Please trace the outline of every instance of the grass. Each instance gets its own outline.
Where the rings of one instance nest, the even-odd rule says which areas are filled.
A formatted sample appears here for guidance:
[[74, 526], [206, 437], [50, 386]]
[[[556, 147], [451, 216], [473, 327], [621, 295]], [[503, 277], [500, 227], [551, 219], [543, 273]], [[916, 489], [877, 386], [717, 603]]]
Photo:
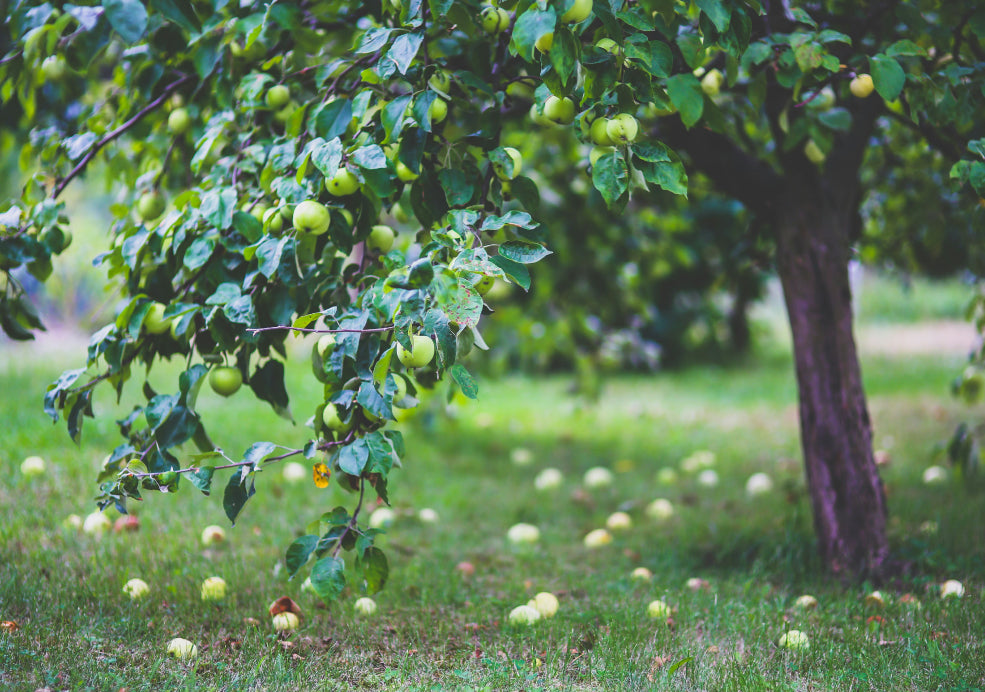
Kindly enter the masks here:
[[[258, 490], [222, 548], [202, 548], [198, 536], [206, 524], [225, 524], [219, 492], [206, 499], [187, 485], [176, 495], [153, 494], [135, 508], [142, 526], [136, 533], [107, 534], [101, 541], [61, 526], [67, 514], [89, 512], [95, 471], [116, 439], [113, 420], [126, 411], [101, 398], [96, 407], [110, 415], [90, 425], [79, 448], [40, 414], [39, 393], [58, 371], [58, 360], [9, 349], [3, 352], [0, 453], [0, 620], [16, 620], [20, 629], [0, 635], [0, 688], [7, 689], [425, 690], [874, 689], [985, 689], [984, 495], [958, 483], [928, 488], [919, 478], [956, 421], [982, 412], [965, 410], [947, 396], [947, 385], [961, 358], [870, 359], [864, 362], [877, 446], [889, 448], [893, 462], [884, 472], [892, 514], [890, 531], [895, 553], [912, 564], [910, 573], [885, 587], [889, 605], [877, 612], [863, 603], [869, 584], [839, 584], [825, 578], [815, 555], [810, 512], [799, 464], [795, 393], [789, 360], [778, 355], [735, 369], [709, 368], [611, 381], [597, 407], [579, 406], [567, 397], [567, 378], [482, 383], [480, 403], [454, 409], [455, 416], [423, 416], [407, 431], [410, 452], [390, 487], [397, 519], [384, 541], [392, 573], [373, 619], [354, 618], [351, 605], [360, 593], [351, 586], [338, 603], [322, 606], [280, 567], [286, 545], [326, 509], [355, 500], [338, 489], [287, 484], [276, 467], [260, 475]], [[301, 444], [304, 427], [290, 428], [243, 392], [227, 402], [203, 395], [201, 405], [220, 444], [236, 455], [254, 438]], [[655, 474], [699, 449], [715, 451], [721, 483], [709, 490], [684, 473], [674, 486], [660, 486]], [[555, 592], [561, 600], [559, 615], [528, 630], [506, 624], [508, 611], [543, 589]], [[272, 634], [266, 605], [283, 594], [298, 600], [305, 612], [304, 628], [286, 639]], [[628, 510], [636, 525], [603, 549], [587, 550], [580, 539], [616, 509]], [[290, 370], [295, 411], [302, 419], [318, 397], [300, 365]], [[504, 538], [507, 528], [520, 520], [539, 525], [542, 541], [530, 550], [510, 548]], [[198, 584], [213, 573], [225, 577], [232, 593], [221, 606], [201, 604]], [[193, 640], [201, 653], [193, 665], [165, 658], [165, 644], [174, 635]], [[617, 470], [612, 487], [586, 492], [579, 482], [584, 471], [598, 464]], [[771, 473], [777, 490], [752, 502], [744, 493], [745, 479], [756, 470]], [[563, 488], [543, 495], [532, 487], [535, 473], [549, 465], [565, 473]], [[810, 635], [810, 651], [797, 654], [776, 647], [778, 636], [792, 627]], [[646, 518], [642, 510], [655, 497], [668, 497], [678, 511], [665, 523]], [[26, 480], [18, 466], [28, 454], [40, 454], [50, 462], [47, 476]], [[942, 602], [935, 593], [945, 578], [959, 578], [968, 589], [962, 601]], [[137, 575], [151, 584], [151, 596], [134, 604], [120, 590], [126, 580]], [[660, 596], [674, 608], [670, 622], [649, 620], [645, 605]], [[801, 593], [814, 593], [822, 604], [816, 611], [800, 612], [792, 604]], [[510, 451], [529, 448], [535, 461], [524, 468], [510, 463]], [[652, 583], [632, 582], [628, 573], [639, 565], [653, 570]], [[442, 521], [425, 525], [415, 518], [421, 507], [435, 508]], [[165, 367], [153, 373], [160, 390], [169, 385], [174, 372]], [[461, 560], [473, 563], [476, 574], [464, 579], [454, 568]], [[684, 585], [691, 576], [706, 579], [710, 587], [693, 592]], [[921, 599], [919, 610], [900, 601], [904, 592]], [[879, 632], [866, 621], [875, 614], [886, 620]], [[935, 536], [920, 532], [928, 520], [939, 527]]]

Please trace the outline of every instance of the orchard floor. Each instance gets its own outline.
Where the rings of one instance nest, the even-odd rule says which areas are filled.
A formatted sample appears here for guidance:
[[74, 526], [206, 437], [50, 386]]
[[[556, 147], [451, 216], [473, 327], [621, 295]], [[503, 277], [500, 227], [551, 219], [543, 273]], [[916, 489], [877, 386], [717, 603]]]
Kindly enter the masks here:
[[[102, 419], [88, 422], [81, 448], [40, 412], [43, 389], [63, 368], [77, 365], [58, 348], [4, 346], [0, 352], [0, 619], [17, 625], [0, 631], [0, 689], [8, 690], [254, 690], [630, 690], [985, 689], [985, 486], [955, 481], [925, 486], [920, 477], [959, 420], [982, 420], [985, 409], [969, 409], [948, 396], [948, 381], [961, 369], [965, 348], [867, 350], [863, 363], [877, 443], [892, 459], [883, 472], [890, 500], [892, 546], [910, 571], [882, 587], [884, 608], [865, 603], [872, 584], [841, 584], [825, 578], [817, 561], [798, 450], [795, 388], [787, 356], [765, 357], [744, 366], [611, 379], [599, 404], [585, 407], [569, 398], [566, 378], [482, 382], [479, 402], [452, 409], [453, 415], [423, 415], [405, 428], [409, 453], [390, 484], [396, 519], [383, 542], [392, 572], [374, 617], [357, 619], [351, 606], [360, 593], [351, 585], [339, 602], [324, 606], [300, 588], [303, 575], [288, 582], [282, 563], [286, 546], [325, 510], [355, 501], [335, 486], [321, 491], [308, 481], [289, 485], [276, 465], [259, 475], [256, 492], [233, 529], [223, 515], [220, 491], [206, 498], [186, 484], [176, 495], [151, 494], [135, 508], [140, 530], [95, 538], [62, 526], [67, 515], [91, 512], [95, 472], [115, 439], [115, 421], [127, 412], [105, 393], [95, 402]], [[228, 401], [203, 393], [199, 405], [219, 443], [233, 456], [257, 438], [302, 445], [306, 428], [287, 424], [243, 391]], [[511, 609], [544, 590], [558, 594], [558, 615], [525, 629], [506, 622]], [[301, 629], [286, 638], [273, 634], [266, 606], [282, 594], [294, 598], [305, 611]], [[587, 550], [581, 539], [616, 510], [626, 510], [635, 524], [601, 549]], [[290, 370], [295, 416], [303, 422], [319, 396], [302, 363]], [[714, 452], [718, 486], [704, 487], [680, 463], [698, 449]], [[532, 549], [510, 547], [505, 532], [518, 521], [540, 526], [541, 539]], [[231, 593], [220, 606], [201, 603], [198, 584], [212, 574], [226, 579]], [[179, 635], [198, 645], [198, 660], [185, 664], [165, 657], [166, 642]], [[606, 466], [615, 473], [611, 487], [586, 490], [581, 477], [592, 466]], [[744, 489], [747, 477], [760, 470], [772, 476], [774, 491], [750, 500]], [[538, 493], [532, 481], [545, 466], [558, 468], [565, 478], [557, 490]], [[227, 525], [228, 541], [219, 548], [202, 548], [198, 536], [208, 524]], [[793, 653], [776, 645], [788, 628], [807, 632], [811, 648]], [[643, 508], [658, 496], [672, 501], [676, 514], [663, 522], [647, 517]], [[20, 460], [34, 453], [48, 460], [47, 475], [25, 479]], [[120, 589], [133, 576], [150, 583], [149, 597], [133, 603]], [[963, 581], [965, 597], [943, 601], [937, 589], [946, 578]], [[649, 619], [646, 604], [660, 597], [672, 607], [670, 618]], [[174, 386], [172, 371], [162, 367], [152, 373], [160, 391]], [[804, 592], [818, 597], [817, 610], [801, 611], [793, 603]], [[678, 482], [661, 485], [656, 476], [664, 466], [678, 470]], [[653, 572], [652, 582], [633, 581], [629, 572], [642, 565]], [[440, 521], [423, 524], [417, 511], [434, 508]], [[528, 466], [511, 462], [518, 447], [530, 451]], [[468, 578], [455, 569], [464, 560], [476, 568]], [[687, 587], [691, 577], [707, 582], [696, 591]]]

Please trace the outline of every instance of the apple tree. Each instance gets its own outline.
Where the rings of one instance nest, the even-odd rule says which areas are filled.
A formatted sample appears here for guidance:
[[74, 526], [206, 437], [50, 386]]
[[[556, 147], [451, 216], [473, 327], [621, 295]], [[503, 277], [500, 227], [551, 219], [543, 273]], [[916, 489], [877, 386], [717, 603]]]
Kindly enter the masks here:
[[[234, 522], [272, 464], [292, 456], [308, 459], [315, 483], [337, 482], [354, 493], [354, 505], [325, 511], [317, 529], [289, 546], [286, 563], [293, 574], [310, 564], [312, 584], [325, 599], [337, 595], [347, 579], [342, 554], [351, 551], [359, 581], [372, 592], [386, 581], [387, 563], [360, 515], [369, 494], [388, 500], [387, 479], [405, 451], [403, 437], [389, 425], [415, 406], [423, 390], [447, 375], [470, 397], [477, 386], [460, 359], [473, 348], [487, 348], [480, 331], [486, 288], [496, 279], [529, 289], [535, 263], [549, 255], [563, 231], [538, 209], [545, 185], [530, 151], [560, 127], [582, 144], [563, 197], [595, 190], [613, 215], [643, 214], [660, 194], [687, 195], [689, 172], [702, 174], [717, 193], [739, 202], [771, 239], [793, 331], [804, 459], [821, 556], [834, 573], [879, 576], [889, 568], [885, 495], [873, 461], [871, 431], [853, 334], [847, 264], [860, 232], [867, 151], [891, 148], [901, 133], [954, 163], [980, 133], [983, 11], [956, 3], [613, 0], [505, 0], [497, 5], [468, 0], [270, 3], [169, 0], [118, 0], [64, 6], [13, 0], [0, 39], [0, 92], [6, 121], [16, 113], [26, 185], [0, 215], [1, 324], [13, 338], [28, 338], [40, 325], [17, 279], [24, 270], [43, 280], [66, 241], [63, 190], [77, 178], [103, 176], [116, 195], [106, 250], [96, 261], [127, 297], [113, 321], [91, 337], [85, 366], [65, 372], [45, 393], [45, 409], [77, 439], [94, 408], [94, 391], [139, 386], [140, 369], [170, 357], [186, 363], [173, 392], [141, 387], [144, 403], [118, 424], [123, 438], [100, 475], [101, 504], [124, 507], [143, 491], [191, 485], [207, 494], [221, 478], [225, 511]], [[323, 403], [311, 412], [311, 442], [298, 449], [258, 440], [238, 459], [214, 446], [195, 400], [204, 381], [229, 396], [241, 387], [290, 418], [283, 362], [289, 333], [312, 333], [313, 372], [324, 389]], [[982, 192], [981, 140], [951, 174]]]

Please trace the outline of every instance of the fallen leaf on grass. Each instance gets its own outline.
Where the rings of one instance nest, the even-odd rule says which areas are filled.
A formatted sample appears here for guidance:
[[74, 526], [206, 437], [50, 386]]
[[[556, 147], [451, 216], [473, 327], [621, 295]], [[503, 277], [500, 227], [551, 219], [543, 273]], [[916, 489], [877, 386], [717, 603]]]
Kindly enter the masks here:
[[8, 632], [13, 632], [19, 629], [19, 624], [15, 621], [2, 621], [0, 624], [0, 630]]

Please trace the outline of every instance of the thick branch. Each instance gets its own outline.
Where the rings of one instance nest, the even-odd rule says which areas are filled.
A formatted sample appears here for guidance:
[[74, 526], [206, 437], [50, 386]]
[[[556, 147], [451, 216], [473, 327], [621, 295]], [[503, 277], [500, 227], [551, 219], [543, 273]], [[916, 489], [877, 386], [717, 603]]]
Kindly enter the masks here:
[[678, 118], [663, 118], [656, 138], [688, 157], [693, 167], [711, 179], [718, 189], [743, 203], [747, 207], [757, 212], [767, 212], [772, 205], [775, 194], [781, 183], [780, 178], [769, 165], [738, 147], [732, 140], [721, 134], [702, 128], [686, 129]]

